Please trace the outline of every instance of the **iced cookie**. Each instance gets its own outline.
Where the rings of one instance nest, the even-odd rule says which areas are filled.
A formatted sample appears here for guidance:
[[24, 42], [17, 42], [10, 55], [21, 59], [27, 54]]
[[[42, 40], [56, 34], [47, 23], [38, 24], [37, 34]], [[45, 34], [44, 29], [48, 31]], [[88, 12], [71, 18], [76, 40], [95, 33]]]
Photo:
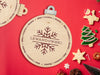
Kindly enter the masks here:
[[95, 10], [90, 11], [90, 9], [87, 9], [85, 13], [85, 16], [82, 18], [88, 19], [90, 25], [93, 25], [94, 23], [94, 21], [99, 21], [99, 17], [96, 17], [95, 14]]
[[84, 56], [85, 52], [82, 52], [78, 49], [77, 53], [73, 52], [74, 58], [71, 60], [78, 60], [76, 61], [80, 64], [82, 60], [85, 60]]
[[99, 39], [97, 38], [96, 38], [94, 33], [88, 28], [90, 27], [84, 26], [82, 29], [82, 35], [81, 39], [83, 40], [81, 44], [84, 45], [88, 45], [89, 47], [93, 47], [93, 44]]

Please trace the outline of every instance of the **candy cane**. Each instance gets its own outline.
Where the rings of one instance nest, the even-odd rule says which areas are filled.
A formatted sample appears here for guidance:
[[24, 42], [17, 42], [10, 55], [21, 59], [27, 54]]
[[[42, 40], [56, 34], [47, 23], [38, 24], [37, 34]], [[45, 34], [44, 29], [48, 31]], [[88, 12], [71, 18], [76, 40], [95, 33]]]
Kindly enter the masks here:
[[100, 13], [100, 11], [97, 12]]
[[100, 46], [100, 43], [98, 43], [98, 46]]
[[86, 54], [86, 56], [87, 56], [89, 60], [91, 60], [89, 54]]

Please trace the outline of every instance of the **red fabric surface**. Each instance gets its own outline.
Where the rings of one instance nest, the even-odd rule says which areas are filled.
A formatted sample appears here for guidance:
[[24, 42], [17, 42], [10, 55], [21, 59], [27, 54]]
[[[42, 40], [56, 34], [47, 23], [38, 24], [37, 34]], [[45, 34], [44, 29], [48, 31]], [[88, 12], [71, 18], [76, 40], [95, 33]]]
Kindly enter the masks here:
[[[25, 4], [29, 11], [27, 15], [20, 17], [16, 16], [10, 23], [5, 26], [0, 28], [0, 75], [56, 75], [56, 74], [59, 69], [64, 69], [62, 70], [66, 71], [67, 75], [69, 75], [70, 70], [76, 68], [80, 69], [82, 71], [83, 75], [90, 75], [83, 65], [82, 65], [83, 63], [100, 68], [100, 61], [97, 61], [92, 58], [94, 52], [100, 52], [100, 46], [98, 46], [98, 44], [100, 41], [96, 42], [93, 48], [89, 48], [88, 46], [82, 46], [81, 44], [82, 40], [80, 39], [81, 37], [81, 30], [84, 25], [89, 26], [93, 31], [95, 34], [95, 30], [96, 28], [99, 32], [99, 33], [96, 33], [96, 37], [100, 38], [100, 22], [94, 22], [96, 23], [92, 26], [89, 25], [87, 20], [83, 19], [84, 14], [84, 10], [88, 8], [92, 10], [96, 10], [96, 14], [99, 18], [100, 17], [100, 13], [98, 12], [100, 9], [100, 3], [96, 2], [96, 0], [22, 0], [19, 2]], [[68, 26], [72, 34], [72, 47], [70, 52], [68, 56], [63, 62], [56, 66], [49, 68], [42, 68], [35, 66], [27, 61], [21, 52], [19, 44], [20, 33], [22, 29], [25, 24], [26, 23], [32, 18], [39, 15], [43, 15], [44, 9], [46, 9], [49, 5], [53, 5], [57, 11], [57, 15], [56, 16], [63, 20]], [[81, 64], [76, 63], [78, 62], [76, 61], [72, 61], [73, 56], [72, 52], [77, 52], [78, 47], [81, 51], [84, 51], [90, 55], [91, 60], [89, 62], [88, 56], [87, 58], [85, 54], [85, 56], [86, 60], [84, 62], [83, 60]], [[65, 70], [64, 65], [64, 64], [69, 63], [70, 65], [70, 69]]]

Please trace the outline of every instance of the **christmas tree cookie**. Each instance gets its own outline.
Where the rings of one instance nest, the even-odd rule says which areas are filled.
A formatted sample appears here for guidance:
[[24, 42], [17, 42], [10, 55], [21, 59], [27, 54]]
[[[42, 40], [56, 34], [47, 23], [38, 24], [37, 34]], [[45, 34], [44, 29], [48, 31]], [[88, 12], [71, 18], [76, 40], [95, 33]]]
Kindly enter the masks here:
[[97, 38], [96, 38], [94, 33], [88, 28], [90, 27], [84, 26], [82, 30], [82, 32], [83, 30], [81, 39], [83, 40], [81, 44], [84, 45], [89, 45], [89, 47], [93, 47], [93, 44], [99, 39]]

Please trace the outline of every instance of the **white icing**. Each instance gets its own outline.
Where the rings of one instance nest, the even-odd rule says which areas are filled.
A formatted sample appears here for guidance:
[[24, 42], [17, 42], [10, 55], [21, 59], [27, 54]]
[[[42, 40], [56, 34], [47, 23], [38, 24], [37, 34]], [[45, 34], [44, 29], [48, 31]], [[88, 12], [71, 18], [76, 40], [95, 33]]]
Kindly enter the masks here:
[[[90, 31], [87, 31], [89, 28], [85, 29], [83, 32], [87, 33], [87, 34], [83, 36], [85, 37], [91, 37], [83, 41], [87, 42], [90, 42], [96, 39], [94, 36], [96, 34], [88, 36], [88, 35], [92, 33], [91, 29]], [[90, 40], [90, 39], [94, 37], [94, 39]]]

